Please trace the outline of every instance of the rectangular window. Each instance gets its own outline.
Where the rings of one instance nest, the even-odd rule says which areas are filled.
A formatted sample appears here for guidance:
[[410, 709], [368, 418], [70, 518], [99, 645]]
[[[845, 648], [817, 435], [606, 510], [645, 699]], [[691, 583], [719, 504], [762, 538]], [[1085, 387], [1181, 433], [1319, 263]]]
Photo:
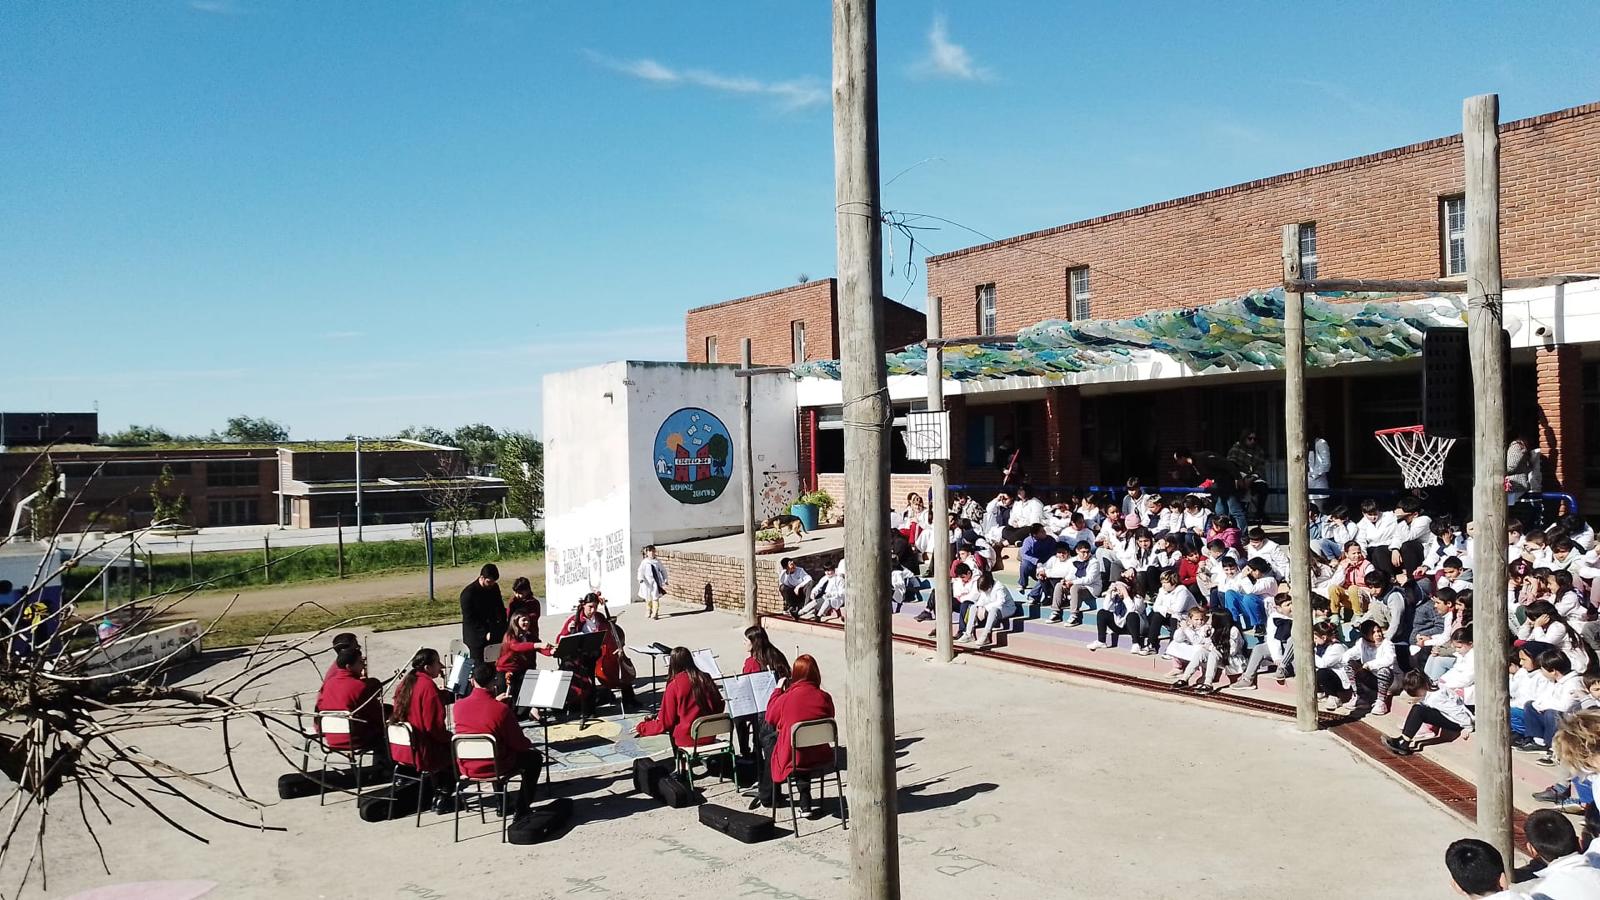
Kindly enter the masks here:
[[807, 350], [806, 346], [805, 325], [804, 321], [794, 320], [791, 326], [792, 348], [793, 363], [805, 362]]
[[718, 362], [717, 353], [717, 340], [715, 336], [709, 336], [705, 338], [705, 358], [707, 363], [714, 363]]
[[1091, 318], [1091, 301], [1092, 295], [1089, 266], [1068, 269], [1068, 301], [1069, 317], [1073, 320], [1086, 320]]
[[1442, 273], [1446, 276], [1466, 274], [1467, 262], [1465, 227], [1466, 208], [1464, 196], [1440, 197], [1440, 230]]
[[1316, 223], [1312, 222], [1301, 223], [1299, 230], [1299, 260], [1302, 280], [1313, 280], [1317, 278], [1318, 267]]
[[258, 500], [254, 498], [228, 498], [208, 500], [209, 524], [213, 526], [258, 524]]
[[235, 461], [213, 460], [206, 463], [207, 487], [255, 486], [259, 484], [260, 472], [260, 463], [253, 460]]
[[991, 283], [978, 286], [976, 290], [976, 298], [978, 333], [982, 335], [992, 335], [997, 333], [997, 313], [995, 285]]

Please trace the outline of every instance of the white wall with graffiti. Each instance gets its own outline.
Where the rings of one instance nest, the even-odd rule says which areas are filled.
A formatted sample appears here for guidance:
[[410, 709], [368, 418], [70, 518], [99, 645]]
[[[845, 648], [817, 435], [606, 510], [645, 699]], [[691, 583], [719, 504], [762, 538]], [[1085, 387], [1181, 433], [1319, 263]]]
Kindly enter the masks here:
[[[739, 431], [739, 382], [732, 366], [634, 361], [615, 363], [546, 376], [543, 383], [546, 494], [547, 598], [550, 611], [567, 611], [587, 592], [599, 589], [612, 604], [628, 603], [634, 595], [633, 574], [642, 547], [731, 533], [741, 528], [739, 466], [745, 438]], [[786, 507], [799, 488], [794, 384], [787, 376], [762, 376], [754, 379], [752, 409], [758, 516]]]

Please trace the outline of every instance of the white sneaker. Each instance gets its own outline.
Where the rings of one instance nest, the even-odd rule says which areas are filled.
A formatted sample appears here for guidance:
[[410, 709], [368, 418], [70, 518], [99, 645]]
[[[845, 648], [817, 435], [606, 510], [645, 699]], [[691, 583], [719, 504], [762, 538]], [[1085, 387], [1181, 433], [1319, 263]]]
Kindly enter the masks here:
[[1232, 691], [1253, 691], [1257, 690], [1257, 685], [1252, 681], [1241, 681], [1229, 687]]
[[1375, 703], [1372, 709], [1372, 714], [1380, 716], [1389, 714], [1390, 708], [1389, 700], [1380, 698]]
[[1087, 645], [1087, 649], [1093, 651], [1107, 647], [1108, 646], [1104, 643], [1097, 640], [1091, 642]]

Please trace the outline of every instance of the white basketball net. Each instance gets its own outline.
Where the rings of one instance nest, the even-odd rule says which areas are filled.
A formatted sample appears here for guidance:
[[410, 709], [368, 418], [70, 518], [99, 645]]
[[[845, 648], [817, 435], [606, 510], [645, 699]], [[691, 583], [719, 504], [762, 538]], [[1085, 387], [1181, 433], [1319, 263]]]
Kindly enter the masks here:
[[1431, 436], [1421, 431], [1406, 430], [1377, 432], [1375, 436], [1389, 454], [1400, 466], [1404, 484], [1408, 488], [1419, 488], [1436, 486], [1442, 484], [1446, 459], [1456, 439]]

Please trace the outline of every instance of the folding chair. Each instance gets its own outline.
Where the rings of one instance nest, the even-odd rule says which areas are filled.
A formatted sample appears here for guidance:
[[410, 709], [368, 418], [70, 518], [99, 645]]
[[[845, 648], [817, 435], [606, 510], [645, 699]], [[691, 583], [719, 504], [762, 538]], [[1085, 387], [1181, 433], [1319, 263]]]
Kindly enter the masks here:
[[[363, 770], [362, 757], [371, 755], [375, 765], [377, 761], [377, 748], [358, 746], [351, 728], [351, 719], [344, 715], [319, 715], [316, 719], [322, 753], [322, 764], [319, 779], [319, 805], [325, 805], [329, 757], [338, 756], [349, 759], [355, 779], [355, 794], [361, 794]], [[328, 742], [329, 736], [343, 735], [349, 744], [348, 748], [334, 748]]]
[[[694, 787], [693, 764], [717, 756], [724, 756], [727, 762], [728, 772], [734, 776], [733, 781], [737, 789], [733, 733], [734, 727], [731, 719], [725, 712], [696, 718], [690, 725], [691, 747], [674, 747], [674, 754], [678, 761], [680, 770], [686, 775], [691, 791]], [[700, 745], [699, 741], [706, 738], [717, 738], [708, 743]]]
[[[396, 794], [402, 784], [411, 783], [417, 785], [418, 795], [416, 815], [416, 827], [420, 827], [422, 811], [426, 798], [430, 796], [433, 785], [432, 774], [423, 770], [417, 764], [420, 759], [414, 731], [409, 723], [389, 724], [386, 731], [388, 741], [391, 747], [391, 758], [396, 758], [393, 748], [399, 747], [408, 749], [414, 764], [409, 767], [396, 763], [393, 770], [388, 816], [392, 820]], [[407, 768], [417, 773], [409, 775]]]
[[[825, 796], [826, 776], [831, 773], [834, 777], [843, 827], [848, 829], [848, 815], [838, 760], [838, 731], [835, 719], [819, 719], [797, 723], [790, 727], [791, 772], [785, 783], [785, 801], [790, 808], [794, 836], [799, 837], [797, 789], [802, 781], [819, 780], [821, 787], [817, 799], [819, 803]], [[800, 767], [800, 750], [818, 746], [829, 746], [833, 752], [828, 763], [807, 767]], [[772, 804], [774, 824], [777, 820], [778, 810], [777, 797]]]
[[[452, 754], [456, 777], [454, 796], [454, 841], [459, 843], [459, 829], [460, 813], [466, 797], [465, 788], [473, 786], [479, 801], [480, 822], [486, 822], [485, 797], [497, 798], [501, 821], [501, 839], [505, 843], [508, 821], [506, 805], [510, 776], [501, 773], [498, 768], [496, 740], [493, 735], [476, 734], [472, 735], [453, 735], [452, 740]], [[488, 760], [492, 767], [491, 775], [485, 777], [467, 775], [460, 764], [464, 761], [477, 761]], [[486, 786], [492, 789], [486, 794], [484, 790]]]

